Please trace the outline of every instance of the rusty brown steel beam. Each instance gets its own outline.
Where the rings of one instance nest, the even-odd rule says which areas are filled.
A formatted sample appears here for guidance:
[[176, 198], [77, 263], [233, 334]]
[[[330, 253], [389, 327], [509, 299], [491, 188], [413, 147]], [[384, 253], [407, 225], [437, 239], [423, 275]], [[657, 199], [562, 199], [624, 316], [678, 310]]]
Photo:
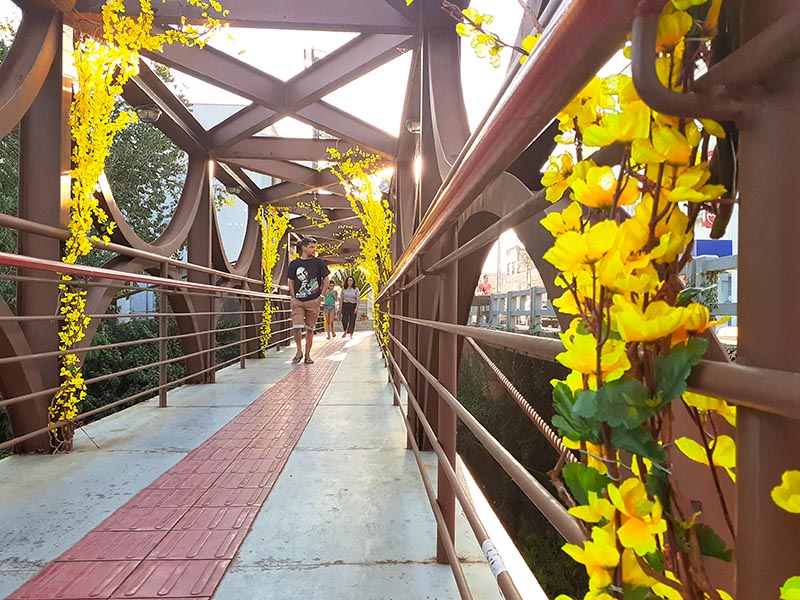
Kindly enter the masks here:
[[[338, 182], [317, 186], [310, 186], [289, 182], [283, 182], [269, 187], [262, 190], [260, 195], [262, 202], [271, 203], [278, 201], [287, 200], [311, 194], [316, 191], [322, 190], [331, 191], [328, 189], [339, 185]], [[341, 196], [342, 195], [332, 190], [331, 195]]]
[[[800, 380], [800, 354], [797, 350], [800, 315], [796, 306], [800, 291], [797, 267], [800, 256], [800, 238], [797, 234], [800, 210], [795, 162], [800, 153], [800, 54], [790, 60], [774, 64], [768, 77], [748, 88], [749, 108], [739, 122], [738, 189], [740, 197], [738, 340], [737, 365], [758, 371], [777, 370]], [[800, 387], [796, 383], [792, 391], [782, 398], [796, 411], [792, 419], [748, 408], [737, 412], [737, 480], [736, 597], [745, 600], [773, 597], [786, 580], [800, 572], [800, 515], [788, 513], [774, 503], [769, 492], [780, 483], [783, 471], [800, 469], [800, 417]], [[797, 43], [798, 30], [783, 30], [781, 22], [797, 22], [798, 4], [791, 0], [763, 0], [757, 3], [742, 2], [741, 22], [743, 47], [730, 56], [746, 61], [754, 49], [746, 43], [767, 34], [775, 48]], [[773, 400], [773, 382], [759, 379], [751, 380], [750, 385], [761, 383], [760, 393], [764, 402]]]
[[320, 98], [393, 59], [398, 57], [408, 48], [404, 46], [413, 43], [411, 35], [376, 34], [362, 34], [327, 56], [313, 64], [286, 82], [286, 105], [288, 110], [292, 111]]
[[61, 20], [58, 14], [50, 11], [29, 9], [23, 11], [22, 19], [14, 41], [0, 69], [0, 139], [16, 127], [36, 97], [45, 81], [56, 53], [60, 51], [61, 33]]
[[336, 139], [289, 138], [265, 136], [247, 138], [211, 154], [219, 160], [231, 160], [257, 158], [263, 159], [284, 160], [330, 161], [328, 148], [335, 148], [344, 153], [353, 146], [349, 143]]
[[[223, 6], [230, 11], [224, 20], [232, 27], [279, 29], [296, 29], [318, 31], [341, 31], [345, 32], [360, 31], [382, 33], [414, 33], [417, 29], [403, 14], [414, 14], [411, 10], [401, 12], [382, 2], [355, 2], [351, 0], [329, 0], [322, 4], [313, 0], [270, 0], [267, 11], [262, 0], [227, 0]], [[179, 0], [168, 0], [157, 5], [157, 17], [160, 22], [178, 24], [183, 16], [190, 22], [198, 23], [204, 20], [199, 9]], [[78, 0], [75, 7], [82, 18], [98, 21], [104, 0]], [[139, 0], [126, 0], [125, 4], [130, 14], [139, 14]]]
[[482, 129], [475, 133], [462, 151], [453, 169], [439, 190], [433, 203], [397, 264], [381, 295], [397, 284], [418, 256], [438, 239], [444, 228], [455, 220], [502, 171], [508, 167], [549, 124], [554, 116], [597, 72], [624, 42], [632, 20], [636, 0], [619, 0], [613, 3], [599, 3], [594, 0], [574, 0], [564, 2], [560, 11], [549, 25], [533, 52]]
[[157, 105], [163, 112], [154, 125], [166, 134], [177, 145], [189, 153], [206, 153], [211, 144], [207, 133], [189, 110], [174, 94], [150, 67], [144, 61], [140, 61], [138, 75], [130, 80], [123, 91], [123, 98], [133, 107], [150, 104]]
[[212, 141], [213, 152], [222, 154], [230, 146], [246, 140], [252, 135], [257, 133], [276, 121], [274, 117], [278, 112], [254, 103], [242, 109], [216, 125], [208, 131]]
[[347, 209], [351, 208], [349, 200], [341, 196], [329, 194], [306, 193], [303, 194], [270, 202], [272, 205], [292, 208], [296, 207], [298, 202], [316, 202], [324, 209]]

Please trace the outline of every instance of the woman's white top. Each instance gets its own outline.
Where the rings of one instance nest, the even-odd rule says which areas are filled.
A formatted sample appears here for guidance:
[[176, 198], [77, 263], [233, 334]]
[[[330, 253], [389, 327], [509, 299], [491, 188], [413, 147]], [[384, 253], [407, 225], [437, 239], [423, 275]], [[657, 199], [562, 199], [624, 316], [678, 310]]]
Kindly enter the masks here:
[[341, 294], [341, 298], [342, 302], [351, 303], [357, 303], [359, 296], [359, 290], [356, 288], [343, 288]]

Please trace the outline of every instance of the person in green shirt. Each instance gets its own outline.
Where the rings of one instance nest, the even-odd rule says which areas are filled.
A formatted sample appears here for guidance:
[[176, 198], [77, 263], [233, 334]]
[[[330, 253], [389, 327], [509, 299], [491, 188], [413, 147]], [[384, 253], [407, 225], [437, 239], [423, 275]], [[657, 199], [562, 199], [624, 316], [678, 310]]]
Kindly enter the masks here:
[[336, 334], [334, 330], [334, 325], [337, 307], [338, 297], [338, 293], [333, 282], [330, 282], [324, 298], [323, 308], [327, 338], [336, 337]]

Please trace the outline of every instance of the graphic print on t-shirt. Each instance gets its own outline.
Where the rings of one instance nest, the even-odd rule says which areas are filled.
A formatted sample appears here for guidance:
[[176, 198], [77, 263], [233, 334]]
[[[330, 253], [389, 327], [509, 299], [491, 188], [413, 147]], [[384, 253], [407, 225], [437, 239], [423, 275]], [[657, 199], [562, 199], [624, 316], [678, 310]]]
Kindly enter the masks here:
[[311, 278], [307, 269], [302, 266], [298, 266], [296, 273], [296, 279], [302, 284], [294, 296], [298, 299], [303, 299], [315, 295], [316, 291], [319, 287], [319, 282], [317, 278]]

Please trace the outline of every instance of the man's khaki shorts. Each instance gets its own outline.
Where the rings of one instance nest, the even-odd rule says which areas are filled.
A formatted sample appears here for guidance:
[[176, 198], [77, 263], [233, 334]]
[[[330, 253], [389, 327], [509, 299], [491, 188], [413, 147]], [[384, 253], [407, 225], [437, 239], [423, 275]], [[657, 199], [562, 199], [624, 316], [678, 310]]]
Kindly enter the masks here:
[[305, 328], [312, 331], [317, 322], [322, 301], [322, 295], [314, 299], [306, 301], [301, 301], [296, 299], [292, 299], [290, 304], [292, 319], [292, 325], [293, 329], [301, 329]]

